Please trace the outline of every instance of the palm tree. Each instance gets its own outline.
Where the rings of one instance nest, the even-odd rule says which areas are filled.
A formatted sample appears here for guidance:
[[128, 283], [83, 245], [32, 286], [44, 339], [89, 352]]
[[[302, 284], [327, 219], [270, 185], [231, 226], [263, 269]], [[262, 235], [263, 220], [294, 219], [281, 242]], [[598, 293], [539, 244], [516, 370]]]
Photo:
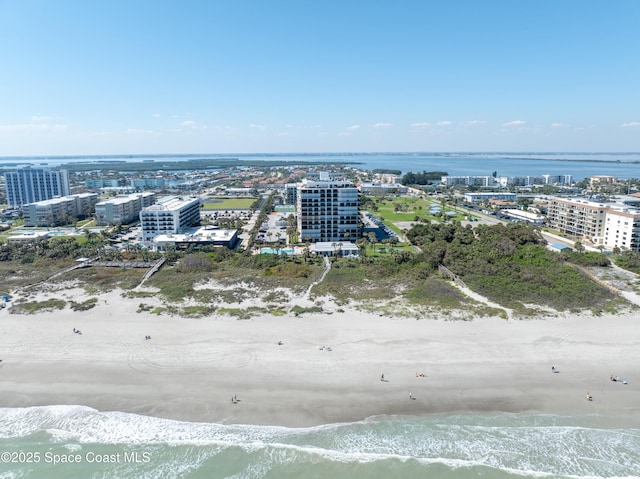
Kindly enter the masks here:
[[368, 232], [364, 235], [367, 237], [368, 241], [372, 246], [373, 252], [375, 255], [375, 245], [377, 242], [377, 238], [374, 232]]
[[364, 262], [364, 258], [366, 258], [366, 246], [368, 241], [364, 238], [360, 238], [355, 243], [358, 248], [360, 256]]

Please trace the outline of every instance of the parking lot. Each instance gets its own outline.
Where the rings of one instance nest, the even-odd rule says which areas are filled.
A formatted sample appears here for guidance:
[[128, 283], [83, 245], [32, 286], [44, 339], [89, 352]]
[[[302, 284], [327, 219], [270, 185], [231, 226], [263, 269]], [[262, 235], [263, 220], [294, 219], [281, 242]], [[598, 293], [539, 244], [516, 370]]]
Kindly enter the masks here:
[[272, 243], [274, 242], [287, 243], [287, 227], [288, 221], [287, 219], [290, 213], [284, 213], [274, 212], [267, 217], [266, 221], [261, 224], [259, 233], [256, 239], [258, 243]]

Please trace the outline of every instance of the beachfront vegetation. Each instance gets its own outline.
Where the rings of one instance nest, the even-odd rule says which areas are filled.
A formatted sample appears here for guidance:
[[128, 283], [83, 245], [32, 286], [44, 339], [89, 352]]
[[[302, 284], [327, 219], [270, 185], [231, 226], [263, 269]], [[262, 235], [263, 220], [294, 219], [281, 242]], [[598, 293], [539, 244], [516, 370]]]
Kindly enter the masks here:
[[616, 265], [622, 268], [633, 272], [640, 275], [640, 253], [627, 250], [627, 251], [622, 252], [614, 257]]
[[72, 301], [69, 302], [70, 306], [73, 311], [86, 311], [96, 306], [98, 299], [93, 297], [82, 302], [78, 302]]
[[64, 309], [67, 303], [65, 300], [52, 298], [42, 301], [19, 302], [14, 304], [10, 311], [13, 314], [34, 314], [40, 312]]
[[[239, 253], [219, 248], [210, 252], [185, 254], [175, 265], [163, 268], [148, 280], [148, 286], [157, 288], [162, 296], [171, 301], [180, 301], [186, 298], [193, 298], [203, 302], [212, 302], [227, 303], [241, 301], [264, 291], [272, 291], [279, 287], [291, 289], [292, 291], [303, 292], [322, 272], [322, 262], [317, 259], [305, 262], [280, 255], [251, 255], [247, 253]], [[229, 289], [207, 287], [207, 283], [212, 281]]]
[[312, 289], [313, 297], [331, 296], [339, 304], [347, 304], [351, 302], [374, 302], [389, 301], [399, 297], [410, 304], [450, 310], [467, 308], [473, 303], [449, 282], [431, 274], [429, 270], [415, 253], [383, 257], [373, 260], [369, 258], [362, 260], [345, 260], [334, 263], [325, 280]]
[[[611, 310], [616, 306], [615, 295], [594, 281], [589, 272], [608, 267], [612, 258], [619, 266], [640, 272], [640, 254], [620, 251], [610, 256], [595, 252], [551, 252], [544, 247], [544, 242], [536, 229], [522, 224], [464, 226], [456, 221], [437, 222], [419, 221], [405, 232], [411, 244], [377, 244], [366, 238], [358, 240], [362, 256], [358, 259], [335, 259], [325, 279], [311, 288], [311, 298], [318, 301], [325, 296], [333, 298], [339, 305], [351, 304], [376, 310], [384, 301], [390, 306], [377, 312], [420, 318], [420, 311], [473, 311], [474, 315], [501, 313], [495, 310], [483, 309], [438, 273], [438, 265], [443, 264], [474, 291], [522, 315], [536, 313], [534, 305], [559, 310]], [[205, 315], [234, 303], [257, 299], [268, 306], [260, 311], [281, 314], [290, 297], [303, 295], [322, 275], [324, 266], [321, 258], [261, 254], [257, 255], [220, 248], [166, 252], [167, 264], [145, 283], [149, 290], [135, 293], [131, 291], [141, 282], [147, 268], [126, 268], [126, 260], [149, 261], [157, 259], [161, 254], [137, 249], [121, 251], [108, 247], [104, 237], [94, 234], [78, 237], [56, 238], [29, 243], [0, 245], [0, 274], [6, 291], [43, 282], [65, 284], [72, 282], [91, 296], [117, 287], [129, 292], [130, 297], [158, 296], [166, 303], [153, 311], [159, 314]], [[381, 209], [399, 217], [407, 213], [403, 208], [424, 211], [429, 203], [423, 199], [377, 199], [373, 201]], [[96, 266], [63, 271], [75, 265], [75, 259], [82, 256], [111, 260], [117, 267]], [[69, 302], [71, 309], [84, 310], [96, 305], [94, 299], [81, 303]], [[256, 311], [245, 308], [237, 309], [234, 315], [244, 317]], [[51, 306], [35, 304], [24, 310], [45, 308]], [[189, 306], [178, 304], [190, 300]]]
[[88, 287], [90, 291], [98, 292], [103, 291], [109, 291], [117, 288], [121, 288], [127, 290], [135, 288], [141, 281], [147, 270], [143, 268], [105, 267], [91, 267], [85, 268], [75, 269], [66, 273], [61, 276], [61, 280], [74, 280]]
[[[457, 223], [444, 224], [418, 224], [407, 232], [407, 237], [424, 252], [419, 256], [429, 271], [435, 272], [439, 264], [443, 264], [472, 289], [495, 302], [518, 311], [525, 312], [529, 303], [553, 308], [557, 310], [603, 309], [616, 297], [609, 290], [596, 284], [583, 271], [572, 266], [577, 257], [555, 253], [545, 248], [543, 239], [535, 228], [521, 224], [495, 225], [491, 226], [481, 225], [474, 229], [469, 226], [463, 227]], [[587, 257], [591, 263], [594, 257]]]

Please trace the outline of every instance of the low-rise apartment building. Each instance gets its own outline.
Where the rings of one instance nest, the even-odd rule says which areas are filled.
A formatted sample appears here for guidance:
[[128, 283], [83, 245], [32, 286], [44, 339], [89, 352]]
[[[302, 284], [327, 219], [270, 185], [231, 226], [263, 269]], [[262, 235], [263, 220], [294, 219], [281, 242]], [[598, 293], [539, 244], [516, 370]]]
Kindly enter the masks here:
[[601, 245], [607, 248], [617, 247], [634, 251], [640, 251], [640, 209], [613, 203], [596, 202], [583, 199], [569, 199], [551, 198], [548, 205], [547, 214], [547, 224], [551, 227], [571, 235], [585, 239], [597, 245]]
[[35, 227], [50, 227], [63, 225], [72, 223], [78, 219], [89, 217], [94, 212], [94, 207], [98, 200], [98, 195], [95, 193], [81, 193], [83, 194], [65, 196], [28, 204], [23, 207], [24, 226]]
[[485, 201], [494, 200], [499, 200], [506, 201], [511, 203], [515, 203], [516, 199], [516, 193], [503, 193], [497, 192], [493, 193], [489, 192], [484, 193], [465, 193], [464, 198], [464, 202], [479, 205], [483, 204]]
[[362, 182], [357, 186], [362, 194], [369, 195], [380, 196], [396, 194], [406, 194], [409, 188], [399, 183], [366, 182]]
[[149, 242], [158, 235], [165, 234], [173, 234], [185, 232], [187, 229], [197, 225], [200, 221], [200, 199], [191, 197], [182, 197], [173, 196], [162, 198], [155, 204], [143, 209], [139, 214], [142, 230], [142, 238], [144, 242]]
[[99, 227], [111, 224], [126, 224], [134, 222], [138, 220], [140, 211], [144, 208], [150, 206], [155, 203], [155, 193], [151, 192], [145, 192], [112, 198], [95, 204], [96, 223]]
[[547, 224], [551, 227], [573, 236], [581, 237], [589, 240], [597, 244], [602, 244], [604, 233], [604, 226], [606, 215], [609, 205], [601, 202], [596, 202], [584, 199], [563, 199], [554, 197], [549, 200], [547, 211]]

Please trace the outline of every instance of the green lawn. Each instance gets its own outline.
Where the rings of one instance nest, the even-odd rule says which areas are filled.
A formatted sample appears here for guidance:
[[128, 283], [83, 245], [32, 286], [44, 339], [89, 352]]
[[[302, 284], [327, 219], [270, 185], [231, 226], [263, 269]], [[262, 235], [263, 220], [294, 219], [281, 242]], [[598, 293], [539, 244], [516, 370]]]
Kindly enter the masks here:
[[244, 209], [248, 209], [255, 203], [255, 198], [209, 198], [205, 204], [204, 202], [203, 209], [208, 210], [223, 210]]
[[[396, 222], [407, 222], [414, 221], [416, 216], [429, 220], [438, 221], [442, 219], [432, 215], [430, 209], [433, 206], [439, 206], [444, 213], [451, 212], [455, 212], [457, 215], [448, 217], [451, 220], [456, 220], [461, 221], [465, 219], [465, 213], [448, 205], [443, 208], [440, 202], [430, 200], [423, 198], [407, 198], [401, 197], [399, 198], [386, 198], [377, 203], [378, 211], [374, 213], [383, 219], [383, 221], [391, 223]], [[396, 205], [401, 206], [402, 210], [396, 211]]]

